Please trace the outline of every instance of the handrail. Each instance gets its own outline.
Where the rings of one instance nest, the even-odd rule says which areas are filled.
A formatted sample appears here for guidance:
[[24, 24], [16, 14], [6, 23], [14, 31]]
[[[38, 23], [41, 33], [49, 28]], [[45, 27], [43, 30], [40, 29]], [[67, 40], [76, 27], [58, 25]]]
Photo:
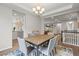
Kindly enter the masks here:
[[64, 31], [61, 32], [62, 41], [61, 39], [62, 43], [67, 44], [78, 46], [79, 46], [79, 32], [75, 30], [66, 30]]

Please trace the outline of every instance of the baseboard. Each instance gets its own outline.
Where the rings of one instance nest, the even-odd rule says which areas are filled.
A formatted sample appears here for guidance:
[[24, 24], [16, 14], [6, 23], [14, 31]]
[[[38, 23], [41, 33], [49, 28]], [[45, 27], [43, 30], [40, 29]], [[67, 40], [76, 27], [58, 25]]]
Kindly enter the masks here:
[[0, 51], [2, 51], [12, 48], [12, 46], [11, 46], [9, 47], [8, 47], [0, 49]]

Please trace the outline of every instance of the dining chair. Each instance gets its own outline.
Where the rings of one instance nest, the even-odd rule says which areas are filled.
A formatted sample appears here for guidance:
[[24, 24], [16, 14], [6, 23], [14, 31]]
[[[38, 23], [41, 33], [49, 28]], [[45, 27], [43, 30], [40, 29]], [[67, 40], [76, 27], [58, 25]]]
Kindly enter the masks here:
[[32, 33], [28, 33], [28, 37], [31, 37], [36, 35]]
[[59, 38], [58, 40], [59, 36], [57, 35], [54, 37], [55, 41], [55, 45], [54, 49], [55, 51], [53, 52], [57, 53], [57, 50], [56, 52], [59, 41]]
[[55, 54], [54, 53], [53, 49], [54, 49], [56, 45], [55, 46], [56, 42], [56, 39], [52, 38], [53, 39], [50, 39], [48, 46], [49, 47], [43, 47], [39, 48], [39, 52], [43, 55], [47, 56], [51, 56]]
[[22, 53], [24, 53], [25, 56], [34, 55], [35, 53], [34, 52], [34, 48], [32, 47], [27, 47], [27, 43], [26, 45], [25, 40], [19, 37], [16, 39], [18, 39], [19, 49]]

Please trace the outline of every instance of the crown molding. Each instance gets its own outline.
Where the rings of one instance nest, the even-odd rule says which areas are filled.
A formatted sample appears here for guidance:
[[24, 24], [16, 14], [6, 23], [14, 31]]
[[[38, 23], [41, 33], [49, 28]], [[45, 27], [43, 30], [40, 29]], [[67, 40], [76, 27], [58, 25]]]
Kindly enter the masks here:
[[56, 13], [64, 11], [72, 8], [72, 5], [69, 5], [65, 6], [61, 8], [51, 11], [47, 13], [45, 13], [41, 16], [50, 16]]
[[56, 13], [55, 13], [51, 15], [44, 16], [44, 18], [52, 17], [62, 15], [69, 13], [76, 12], [78, 12], [78, 9], [69, 9], [64, 11], [63, 11]]
[[[73, 6], [79, 6], [74, 4], [67, 5], [62, 7], [55, 10], [54, 10], [44, 13], [41, 17], [46, 17], [47, 18], [47, 17], [53, 17], [54, 16], [60, 15], [66, 13], [66, 12], [71, 12], [75, 9], [77, 10], [76, 8], [78, 7], [75, 8]], [[26, 13], [29, 12], [30, 14], [37, 16], [35, 13], [33, 13], [32, 10], [22, 5], [17, 3], [9, 4], [9, 5], [7, 4], [5, 4], [12, 7], [16, 7], [16, 8], [13, 8], [14, 10], [17, 9], [17, 10], [22, 10], [22, 12]], [[79, 9], [78, 10], [79, 10]]]
[[[47, 13], [45, 13], [41, 16], [45, 17], [43, 16], [49, 16], [58, 12], [60, 12], [66, 10], [71, 9], [73, 4], [69, 5], [68, 5], [57, 9], [49, 12]], [[15, 3], [13, 4], [29, 12], [34, 15], [37, 15], [33, 13], [32, 10], [31, 10], [28, 8], [26, 7], [25, 9], [25, 6], [23, 6], [20, 4]]]

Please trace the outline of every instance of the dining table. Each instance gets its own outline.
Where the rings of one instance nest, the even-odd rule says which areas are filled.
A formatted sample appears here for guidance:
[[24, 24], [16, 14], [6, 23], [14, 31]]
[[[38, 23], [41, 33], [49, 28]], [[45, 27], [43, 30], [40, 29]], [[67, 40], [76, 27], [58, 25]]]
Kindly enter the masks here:
[[25, 38], [25, 41], [30, 44], [36, 47], [36, 52], [37, 50], [36, 55], [37, 56], [40, 54], [38, 52], [39, 46], [50, 40], [50, 39], [54, 37], [54, 35], [36, 35], [34, 36]]

